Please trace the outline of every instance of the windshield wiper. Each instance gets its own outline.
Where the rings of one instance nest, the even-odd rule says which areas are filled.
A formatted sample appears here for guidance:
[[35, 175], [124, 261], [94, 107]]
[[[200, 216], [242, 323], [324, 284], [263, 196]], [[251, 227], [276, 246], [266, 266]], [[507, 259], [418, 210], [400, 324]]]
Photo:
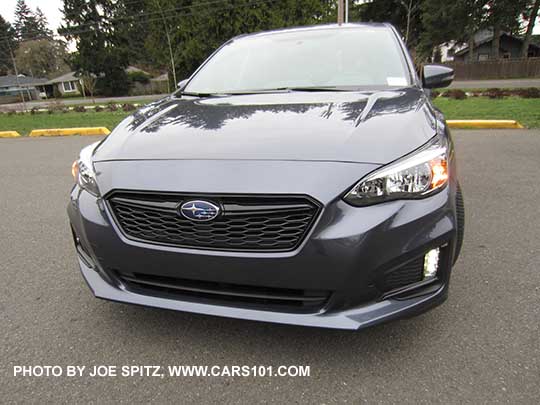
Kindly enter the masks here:
[[215, 93], [182, 92], [176, 94], [180, 96], [184, 95], [189, 96], [204, 98], [205, 97], [228, 96], [233, 95], [246, 95], [259, 94], [272, 93], [303, 92], [345, 92], [350, 90], [334, 87], [329, 86], [327, 87], [311, 87], [308, 86], [304, 87], [287, 87], [264, 89], [245, 90]]
[[216, 96], [225, 96], [229, 94], [225, 93], [209, 93], [189, 92], [178, 92], [180, 93], [175, 93], [179, 96], [190, 96], [202, 98]]
[[313, 87], [307, 86], [305, 87], [287, 87], [277, 90], [286, 90], [296, 92], [341, 92], [348, 91], [350, 90], [330, 86], [326, 87]]

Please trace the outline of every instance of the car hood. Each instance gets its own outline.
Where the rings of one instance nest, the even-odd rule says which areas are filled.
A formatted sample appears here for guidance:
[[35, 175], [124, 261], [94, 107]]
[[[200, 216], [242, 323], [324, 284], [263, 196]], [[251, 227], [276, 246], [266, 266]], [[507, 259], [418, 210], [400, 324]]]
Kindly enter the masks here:
[[418, 88], [406, 88], [396, 91], [364, 92], [297, 92], [223, 96], [202, 98], [188, 97], [178, 98], [170, 97], [148, 105], [123, 121], [97, 149], [94, 156], [94, 161], [125, 160], [281, 160], [355, 162], [384, 164], [403, 156], [428, 141], [436, 132], [436, 117], [425, 94]]

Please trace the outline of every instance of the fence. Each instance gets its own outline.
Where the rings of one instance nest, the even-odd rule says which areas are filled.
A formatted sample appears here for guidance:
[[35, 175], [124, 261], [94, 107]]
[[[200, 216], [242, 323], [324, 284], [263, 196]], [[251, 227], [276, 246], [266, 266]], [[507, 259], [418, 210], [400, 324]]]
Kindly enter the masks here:
[[132, 96], [142, 95], [163, 94], [168, 93], [172, 90], [169, 89], [169, 83], [166, 81], [158, 81], [150, 80], [148, 83], [144, 84], [136, 82], [133, 84], [129, 91], [129, 95]]
[[518, 59], [505, 59], [486, 61], [467, 63], [469, 62], [448, 62], [444, 64], [453, 68], [455, 72], [455, 80], [471, 80], [494, 79], [504, 79], [531, 78], [540, 77], [540, 58], [522, 58]]

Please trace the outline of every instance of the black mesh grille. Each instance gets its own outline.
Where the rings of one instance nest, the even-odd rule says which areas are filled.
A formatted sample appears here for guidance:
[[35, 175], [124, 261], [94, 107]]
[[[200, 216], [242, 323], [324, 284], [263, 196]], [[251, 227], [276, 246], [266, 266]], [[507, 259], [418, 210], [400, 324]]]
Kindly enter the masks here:
[[[226, 196], [193, 196], [170, 194], [116, 193], [107, 199], [117, 223], [128, 238], [173, 246], [205, 249], [228, 250], [242, 250], [283, 251], [295, 249], [301, 242], [313, 223], [320, 207], [308, 197]], [[204, 199], [221, 207], [223, 212], [214, 220], [207, 222], [195, 222], [184, 217], [179, 212], [180, 204], [195, 199]]]
[[422, 281], [423, 277], [423, 274], [424, 256], [407, 263], [404, 265], [385, 274], [381, 283], [381, 289], [384, 291], [388, 291]]
[[118, 277], [126, 287], [134, 292], [177, 299], [190, 300], [197, 302], [219, 303], [225, 305], [252, 307], [299, 312], [312, 312], [320, 310], [330, 298], [330, 291], [292, 289], [252, 286], [206, 281], [181, 279], [177, 278], [134, 273], [123, 273], [117, 272]]

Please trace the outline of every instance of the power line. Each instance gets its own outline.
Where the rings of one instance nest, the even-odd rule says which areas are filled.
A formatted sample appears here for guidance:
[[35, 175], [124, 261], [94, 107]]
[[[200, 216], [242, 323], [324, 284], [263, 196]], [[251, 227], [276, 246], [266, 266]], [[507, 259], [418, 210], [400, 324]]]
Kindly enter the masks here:
[[[163, 10], [166, 19], [194, 15], [199, 14], [200, 11], [182, 14], [178, 14], [178, 12], [183, 10], [203, 7], [221, 3], [228, 3], [228, 10], [234, 9], [260, 3], [270, 3], [277, 0], [256, 0], [243, 4], [232, 5], [229, 0], [215, 0], [202, 3], [198, 3], [187, 6], [178, 7], [166, 10]], [[148, 12], [106, 19], [107, 23], [126, 20], [130, 20], [132, 22], [136, 22], [144, 17], [159, 14], [161, 13], [157, 11], [155, 12]], [[99, 28], [100, 21], [96, 21], [77, 25], [72, 28], [76, 28], [89, 26], [95, 28], [88, 30], [76, 30], [66, 35], [56, 34], [56, 36], [66, 37], [65, 36], [81, 34], [88, 32], [92, 32]], [[51, 36], [43, 36], [39, 37], [27, 37], [22, 41], [31, 41], [35, 39], [46, 39]], [[144, 22], [160, 21], [164, 18], [158, 17], [160, 18], [149, 19], [145, 19]], [[0, 41], [10, 37], [6, 35], [5, 37], [0, 37]], [[214, 11], [223, 11], [219, 9], [213, 9]], [[135, 1], [124, 4], [133, 4]]]

